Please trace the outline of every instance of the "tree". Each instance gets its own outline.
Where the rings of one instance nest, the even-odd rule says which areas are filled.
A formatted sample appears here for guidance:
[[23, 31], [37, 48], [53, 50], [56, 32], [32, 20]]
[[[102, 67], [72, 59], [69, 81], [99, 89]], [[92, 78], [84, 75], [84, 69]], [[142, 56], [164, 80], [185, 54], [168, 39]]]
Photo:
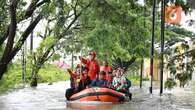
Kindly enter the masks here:
[[77, 27], [77, 21], [80, 16], [93, 2], [94, 1], [88, 0], [90, 1], [84, 0], [86, 1], [80, 0], [74, 0], [70, 2], [72, 3], [68, 3], [64, 1], [58, 0], [59, 1], [54, 1], [50, 3], [53, 4], [57, 11], [57, 15], [55, 16], [52, 15], [56, 21], [54, 27], [50, 29], [51, 31], [50, 33], [46, 33], [44, 37], [45, 38], [43, 41], [35, 54], [36, 55], [34, 59], [35, 59], [35, 63], [33, 64], [32, 73], [32, 77], [31, 86], [36, 86], [37, 84], [37, 75], [39, 70], [44, 63], [53, 55], [55, 47], [59, 42], [62, 39], [63, 40], [69, 39], [73, 29]]
[[[185, 39], [186, 37], [192, 40], [193, 40], [194, 33], [190, 32], [183, 28], [181, 28], [178, 26], [170, 26], [167, 28], [166, 35], [166, 39], [167, 41], [165, 47], [165, 56], [168, 61], [166, 66], [167, 68], [170, 72], [171, 77], [169, 77], [165, 83], [165, 87], [169, 88], [173, 88], [176, 84], [175, 81], [178, 80], [179, 80], [180, 84], [180, 87], [184, 87], [187, 82], [192, 79], [191, 78], [192, 72], [195, 70], [193, 69], [194, 63], [194, 58], [193, 54], [194, 50], [189, 50], [189, 46], [190, 46]], [[184, 61], [184, 60], [187, 56], [190, 60], [186, 64]], [[179, 43], [182, 45], [175, 47], [177, 48], [173, 48], [174, 45]], [[180, 52], [183, 51], [185, 52]]]
[[167, 68], [170, 70], [170, 74], [172, 75], [173, 82], [176, 79], [180, 81], [180, 87], [184, 87], [189, 80], [191, 80], [192, 74], [192, 73], [194, 70], [193, 66], [195, 65], [192, 63], [194, 58], [192, 57], [191, 56], [192, 60], [191, 61], [185, 62], [184, 63], [185, 57], [190, 57], [189, 54], [187, 55], [181, 53], [182, 50], [180, 49], [186, 50], [190, 47], [186, 44], [184, 43], [182, 44], [180, 45], [182, 46], [176, 47], [173, 52], [177, 54], [169, 59], [171, 60], [168, 61]]
[[105, 58], [105, 54], [107, 54], [108, 60], [112, 62], [114, 66], [119, 67], [125, 67], [125, 71], [135, 60], [137, 58], [149, 55], [148, 51], [149, 37], [150, 22], [147, 18], [146, 21], [146, 27], [144, 27], [144, 19], [145, 19], [142, 13], [144, 8], [140, 5], [138, 4], [134, 1], [124, 1], [118, 2], [114, 0], [108, 0], [110, 1], [108, 1], [104, 0], [96, 2], [96, 4], [89, 8], [88, 9], [80, 18], [80, 23], [82, 27], [82, 32], [78, 33], [79, 35], [84, 37], [84, 42], [85, 46], [97, 51], [99, 59], [104, 60]]
[[[4, 35], [0, 37], [0, 47], [3, 47], [3, 53], [0, 60], [0, 79], [1, 79], [6, 70], [7, 67], [10, 61], [11, 61], [21, 48], [24, 42], [36, 26], [41, 20], [43, 18], [43, 14], [42, 13], [44, 8], [44, 4], [45, 4], [50, 1], [48, 0], [39, 1], [41, 0], [32, 0], [30, 4], [27, 9], [24, 10], [24, 8], [27, 4], [25, 1], [21, 0], [22, 1], [16, 0], [11, 0], [9, 3], [7, 0], [5, 1], [0, 1], [4, 3], [1, 4], [2, 6], [0, 10], [4, 10], [4, 8], [9, 10], [9, 12], [7, 10], [3, 13], [5, 18], [6, 18], [5, 21], [1, 21], [5, 24], [2, 25], [5, 27], [1, 27], [2, 31], [1, 30], [1, 35]], [[32, 21], [22, 33], [19, 37], [19, 40], [16, 41], [16, 35], [20, 30], [21, 29], [17, 29], [17, 25], [27, 19], [33, 15], [31, 14], [34, 14], [36, 15], [35, 19]], [[5, 41], [7, 38], [7, 43], [6, 41], [5, 46], [2, 46]], [[36, 14], [35, 13], [35, 11], [37, 11]], [[36, 10], [39, 9], [41, 10]], [[8, 14], [9, 13], [10, 17]]]

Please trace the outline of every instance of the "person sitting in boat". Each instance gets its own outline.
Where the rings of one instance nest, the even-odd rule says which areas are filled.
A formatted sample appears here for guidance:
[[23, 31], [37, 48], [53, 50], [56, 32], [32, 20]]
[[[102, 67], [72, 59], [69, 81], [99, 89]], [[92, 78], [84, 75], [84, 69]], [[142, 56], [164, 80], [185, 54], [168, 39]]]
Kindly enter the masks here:
[[127, 85], [126, 90], [129, 91], [129, 89], [131, 86], [131, 81], [129, 80], [125, 74], [124, 70], [120, 68], [120, 72], [121, 76], [126, 78]]
[[68, 72], [70, 76], [70, 87], [72, 88], [76, 88], [77, 83], [76, 85], [77, 78], [78, 80], [80, 78], [81, 70], [81, 66], [82, 65], [78, 64], [74, 72], [70, 69], [67, 69]]
[[107, 60], [106, 60], [104, 61], [103, 62], [103, 67], [102, 65], [101, 70], [105, 72], [106, 76], [105, 74], [105, 78], [108, 82], [110, 85], [112, 82], [113, 77], [112, 74], [112, 68], [109, 64]]
[[88, 74], [89, 69], [87, 67], [83, 67], [82, 70], [82, 77], [80, 83], [79, 81], [78, 91], [84, 90], [87, 86], [91, 84], [91, 80]]
[[126, 91], [127, 85], [128, 87], [126, 77], [123, 77], [125, 76], [121, 74], [122, 70], [119, 68], [118, 68], [115, 74], [116, 75], [113, 79], [112, 84], [114, 88], [118, 91], [122, 91], [120, 92]]
[[88, 86], [91, 87], [107, 87], [108, 85], [107, 79], [106, 81], [105, 78], [105, 72], [103, 71], [101, 71], [99, 75], [99, 78], [94, 79], [90, 85]]
[[91, 51], [89, 54], [89, 59], [86, 59], [80, 56], [79, 57], [79, 58], [83, 64], [85, 64], [89, 69], [89, 75], [91, 80], [93, 80], [98, 77], [98, 75], [100, 71], [100, 66], [97, 60], [96, 59], [96, 52], [95, 51]]
[[76, 68], [76, 71], [73, 72], [71, 69], [67, 69], [68, 73], [69, 71], [70, 77], [70, 88], [66, 90], [66, 94], [65, 95], [68, 101], [71, 96], [79, 91], [78, 88], [81, 76], [81, 65], [78, 64]]
[[129, 90], [129, 89], [131, 85], [131, 84], [130, 80], [127, 79], [124, 73], [124, 70], [120, 68], [118, 68], [115, 74], [115, 76], [112, 83], [114, 88], [118, 91], [121, 92], [125, 93], [129, 98], [131, 101], [132, 95]]

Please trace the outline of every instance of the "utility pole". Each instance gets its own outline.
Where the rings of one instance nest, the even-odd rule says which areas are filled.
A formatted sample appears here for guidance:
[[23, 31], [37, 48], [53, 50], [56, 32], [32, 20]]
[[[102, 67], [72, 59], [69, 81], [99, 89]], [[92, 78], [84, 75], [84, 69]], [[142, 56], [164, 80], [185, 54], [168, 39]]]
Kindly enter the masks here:
[[161, 57], [160, 55], [161, 59], [160, 74], [160, 95], [162, 95], [163, 91], [163, 75], [164, 61], [164, 36], [165, 22], [165, 0], [161, 0]]
[[143, 74], [143, 69], [144, 59], [142, 58], [141, 62], [141, 66], [140, 69], [141, 67], [140, 72], [140, 88], [142, 88], [142, 84]]
[[74, 33], [71, 37], [71, 50], [72, 48], [71, 53], [71, 67], [73, 70], [74, 66]]
[[151, 48], [150, 63], [150, 77], [151, 75], [150, 84], [149, 91], [152, 95], [153, 80], [153, 65], [154, 51], [154, 39], [155, 25], [155, 16], [156, 4], [156, 0], [153, 0], [153, 5], [152, 20], [152, 35]]
[[25, 40], [23, 47], [22, 48], [22, 81], [24, 85], [26, 81], [26, 52], [27, 44]]
[[[144, 59], [144, 55], [141, 60], [141, 65], [140, 69], [141, 67], [140, 72], [140, 88], [142, 88], [142, 84], [143, 76], [143, 69]], [[146, 0], [144, 0], [144, 28], [146, 28], [146, 18], [145, 20], [146, 14]]]

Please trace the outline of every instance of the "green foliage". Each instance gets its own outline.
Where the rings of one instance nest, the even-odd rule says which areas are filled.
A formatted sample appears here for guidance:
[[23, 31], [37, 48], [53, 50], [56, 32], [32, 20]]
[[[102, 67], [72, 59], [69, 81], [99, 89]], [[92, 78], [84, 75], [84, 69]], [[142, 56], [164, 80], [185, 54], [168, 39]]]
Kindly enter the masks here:
[[3, 37], [3, 36], [6, 31], [6, 27], [8, 26], [9, 18], [9, 12], [8, 7], [9, 9], [8, 4], [6, 0], [1, 0], [0, 3], [0, 38]]
[[193, 60], [190, 62], [189, 62], [185, 63], [184, 62], [185, 55], [180, 52], [182, 48], [183, 49], [186, 50], [190, 47], [189, 46], [185, 44], [181, 44], [180, 47], [176, 47], [174, 50], [174, 53], [176, 53], [176, 56], [175, 56], [169, 60], [167, 67], [169, 70], [171, 75], [175, 77], [172, 77], [173, 80], [174, 78], [178, 80], [179, 80], [180, 84], [180, 87], [184, 87], [187, 83], [190, 79], [191, 81], [192, 74], [194, 70], [194, 66], [191, 62], [194, 62], [193, 61]]
[[[21, 64], [17, 63], [15, 63], [10, 65], [8, 70], [6, 74], [5, 75], [1, 81], [0, 79], [0, 93], [8, 90], [11, 89], [22, 87], [22, 69]], [[69, 74], [63, 70], [62, 70], [55, 66], [50, 64], [45, 64], [40, 70], [38, 76], [38, 82], [41, 83], [49, 83], [53, 82], [60, 81], [68, 80], [69, 78]], [[27, 65], [26, 84], [30, 83], [31, 77], [31, 66], [29, 65]]]
[[175, 85], [176, 87], [176, 83], [175, 80], [171, 79], [173, 78], [168, 78], [165, 83], [165, 89], [172, 89]]
[[[137, 86], [140, 82], [140, 76], [131, 76], [127, 75], [127, 78], [131, 81], [133, 86]], [[149, 81], [149, 78], [145, 77], [143, 77], [142, 81]]]
[[59, 60], [61, 56], [59, 54], [55, 54], [53, 55], [52, 55], [51, 59], [52, 61]]
[[40, 44], [39, 48], [37, 50], [38, 52], [43, 53], [45, 52], [43, 51], [45, 51], [49, 48], [50, 48], [53, 43], [56, 43], [56, 39], [52, 36], [49, 36], [45, 38]]
[[39, 83], [50, 82], [62, 81], [67, 80], [69, 79], [69, 75], [66, 71], [65, 73], [65, 70], [60, 69], [57, 67], [53, 65], [49, 64], [45, 64], [40, 70], [38, 76], [38, 81]]
[[20, 70], [22, 70], [20, 65], [18, 64], [14, 64], [16, 65], [9, 65], [9, 69], [5, 75], [1, 81], [0, 79], [0, 92], [3, 92], [9, 89], [12, 89], [18, 87], [20, 83], [21, 85], [22, 81], [22, 75], [21, 77], [22, 71]]
[[177, 79], [180, 81], [180, 87], [184, 87], [191, 78], [191, 74], [193, 74], [187, 71], [185, 71], [181, 73], [177, 73], [175, 77]]
[[[122, 59], [122, 60], [126, 61], [130, 60], [133, 56], [140, 57], [146, 56], [146, 58], [149, 54], [149, 52], [147, 47], [150, 32], [148, 22], [149, 24], [149, 20], [145, 19], [144, 18], [142, 14], [140, 17], [140, 13], [144, 12], [143, 11], [143, 7], [133, 2], [128, 1], [118, 2], [114, 0], [108, 0], [110, 1], [98, 2], [97, 2], [91, 7], [81, 16], [80, 21], [83, 27], [84, 32], [80, 33], [79, 34], [79, 35], [84, 37], [84, 44], [91, 49], [98, 51], [98, 56], [100, 60], [104, 59], [105, 55], [106, 52], [108, 54], [108, 58], [109, 60], [113, 58], [113, 56], [115, 56]], [[144, 27], [144, 23], [145, 21], [146, 25]]]

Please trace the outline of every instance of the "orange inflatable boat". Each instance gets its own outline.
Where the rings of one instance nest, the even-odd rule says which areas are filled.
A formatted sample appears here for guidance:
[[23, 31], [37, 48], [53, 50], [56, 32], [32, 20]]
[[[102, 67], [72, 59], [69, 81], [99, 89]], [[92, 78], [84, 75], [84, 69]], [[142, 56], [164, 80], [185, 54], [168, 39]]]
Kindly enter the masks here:
[[112, 89], [107, 88], [103, 87], [91, 87], [93, 88], [89, 88], [82, 91], [73, 95], [70, 97], [70, 101], [94, 101], [109, 102], [122, 102], [129, 101], [129, 97], [125, 96], [125, 94], [114, 90]]

